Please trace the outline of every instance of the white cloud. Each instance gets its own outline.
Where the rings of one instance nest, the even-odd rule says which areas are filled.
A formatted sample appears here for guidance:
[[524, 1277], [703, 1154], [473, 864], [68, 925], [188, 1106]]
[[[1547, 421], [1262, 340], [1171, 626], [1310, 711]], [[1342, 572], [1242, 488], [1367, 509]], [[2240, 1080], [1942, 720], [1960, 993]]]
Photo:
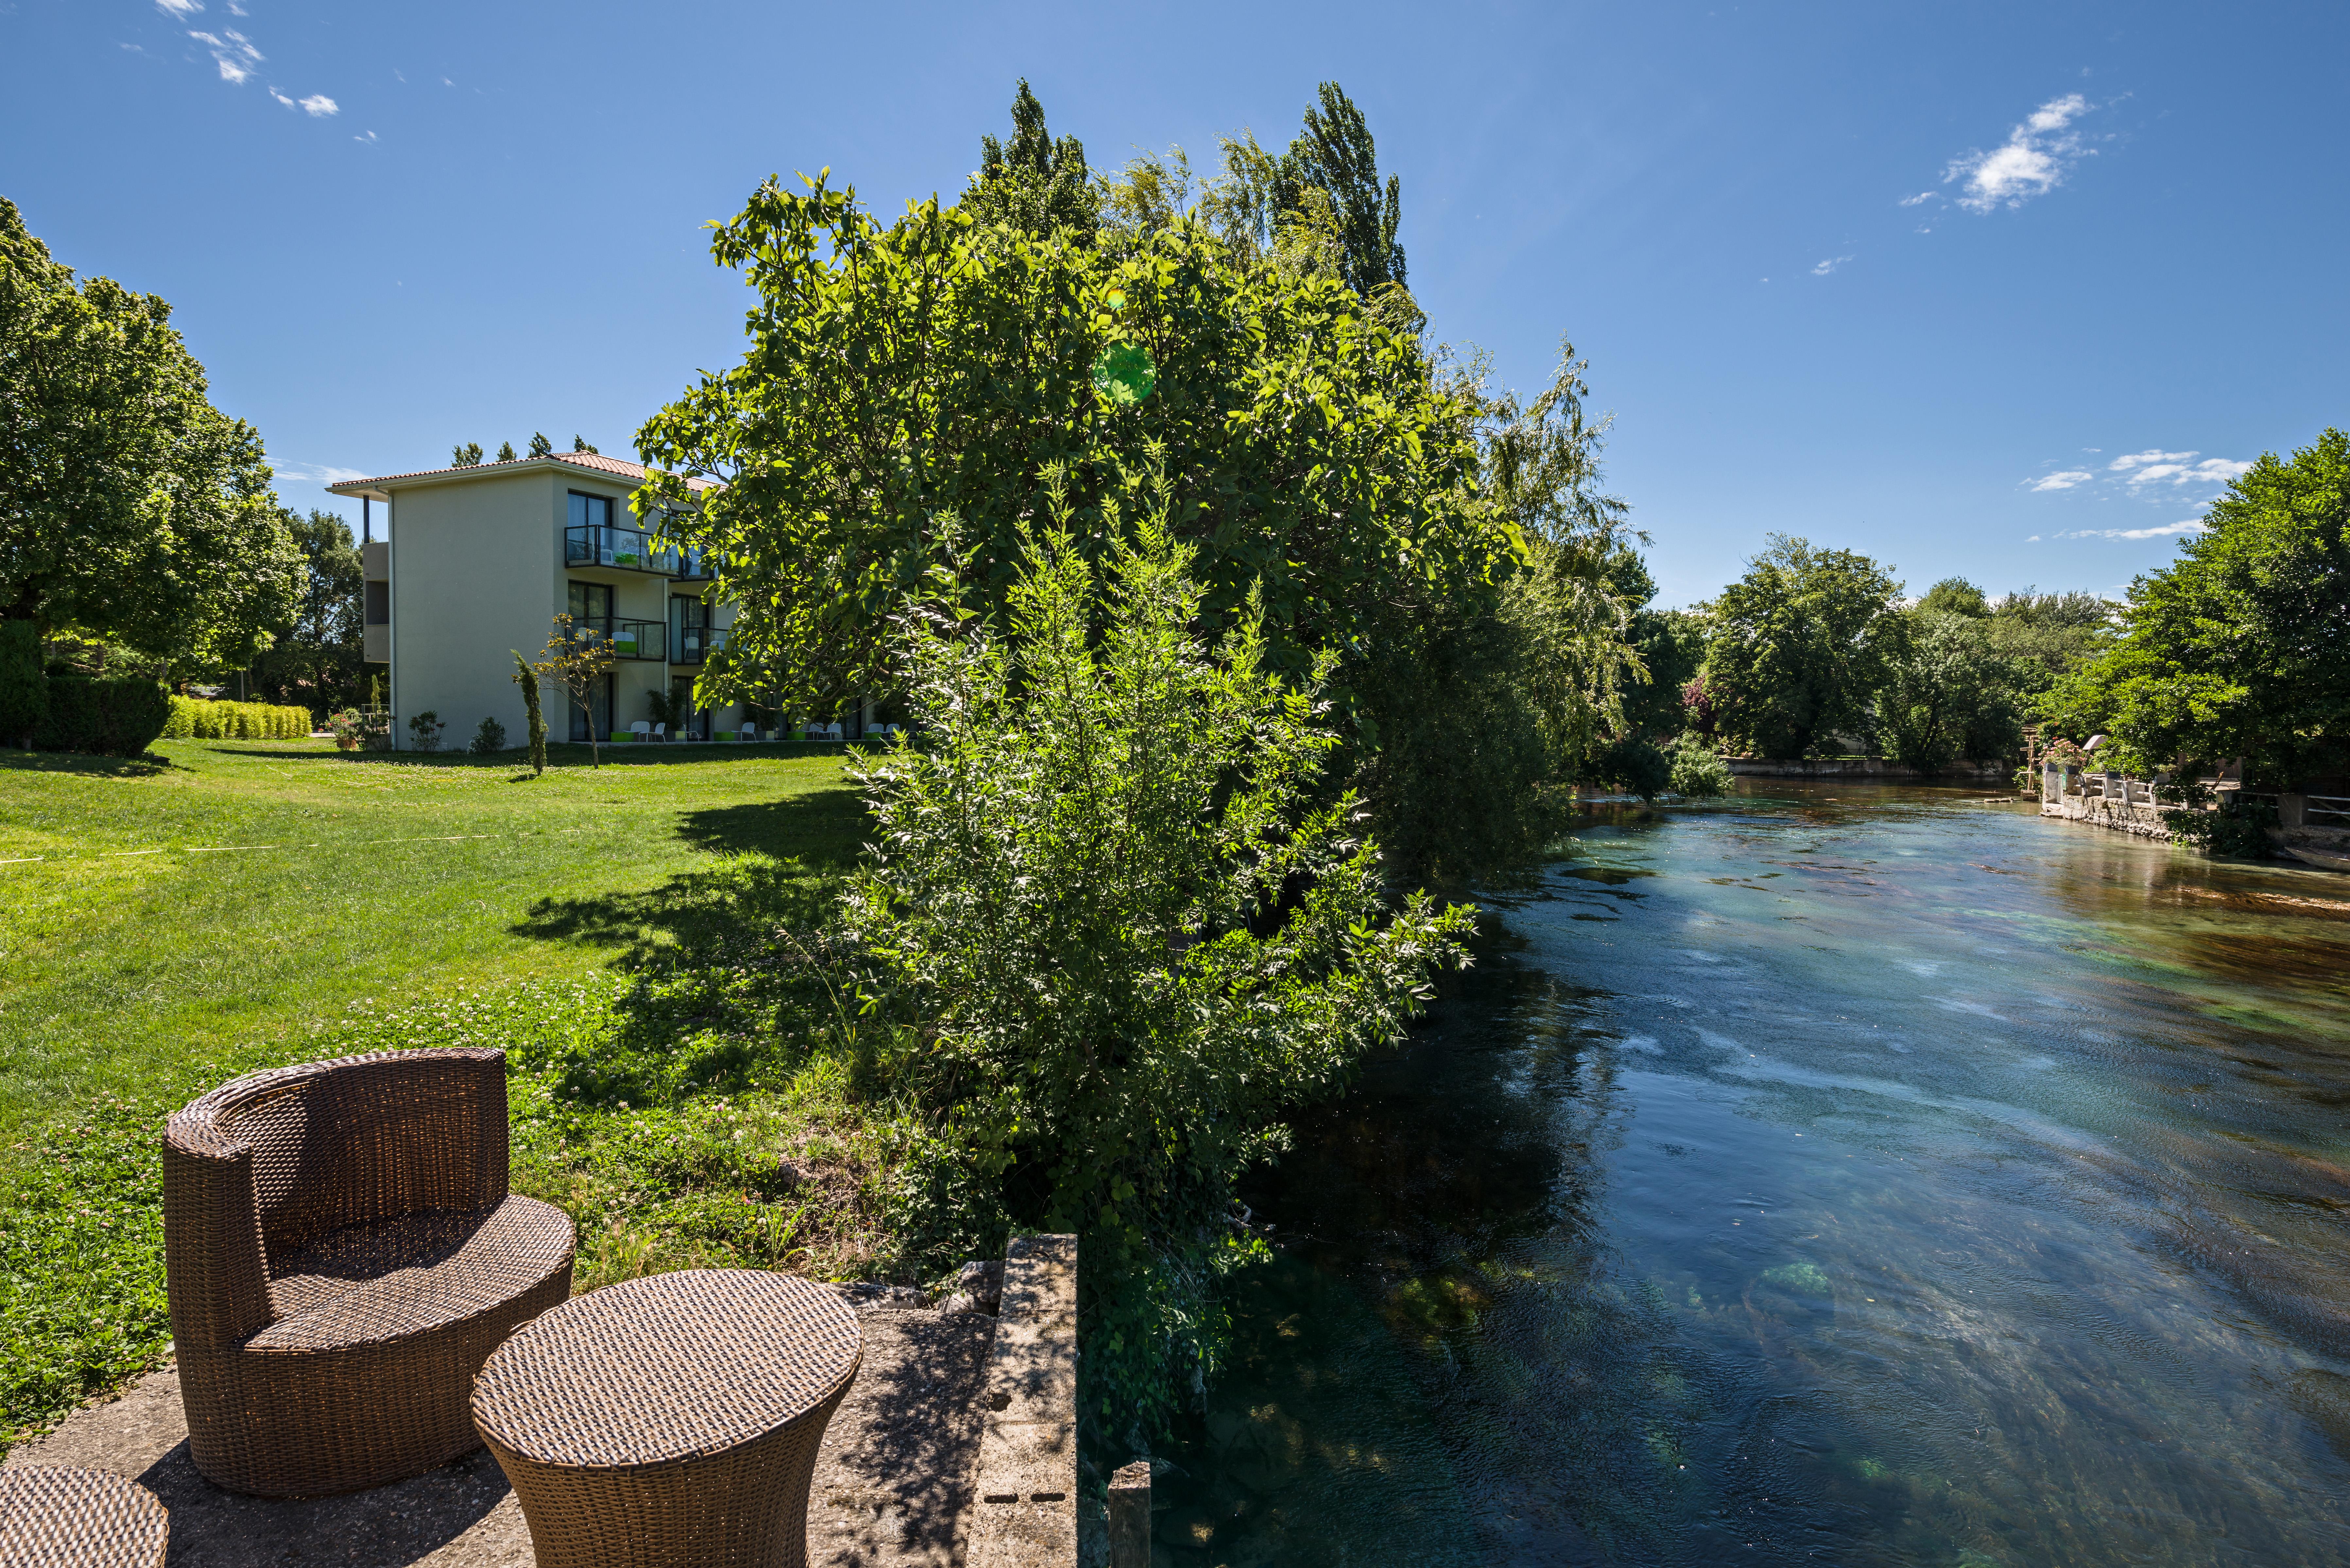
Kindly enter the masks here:
[[323, 464], [311, 465], [296, 464], [274, 468], [275, 477], [285, 480], [326, 484], [348, 482], [371, 477], [367, 471], [351, 470]]
[[2094, 479], [2095, 475], [2087, 471], [2064, 471], [2045, 475], [2029, 483], [2030, 490], [2036, 492], [2048, 492], [2067, 490]]
[[328, 117], [338, 113], [338, 106], [335, 100], [324, 94], [314, 94], [299, 99], [299, 107], [313, 117]]
[[354, 137], [355, 140], [370, 145], [376, 144], [378, 140], [376, 133], [372, 130]]
[[2185, 520], [2165, 525], [2136, 529], [2080, 530], [2056, 534], [2054, 538], [2097, 538], [2125, 540], [2141, 540], [2200, 532], [2207, 526], [2201, 520]]
[[1856, 258], [1848, 254], [1822, 260], [1810, 269], [1812, 275], [1824, 276], [1832, 274], [1842, 265]]
[[228, 0], [227, 8], [228, 13], [233, 16], [242, 17], [250, 15], [237, 0]]
[[2049, 101], [2033, 112], [2023, 123], [2013, 128], [2006, 142], [1988, 152], [1975, 149], [1949, 163], [1943, 182], [1961, 182], [1957, 205], [1973, 213], [1987, 213], [2002, 206], [2015, 207], [2060, 185], [2074, 162], [2094, 152], [2071, 128], [2073, 121], [2092, 110], [2087, 99], [2075, 92]]
[[2251, 463], [2216, 457], [2197, 462], [2198, 452], [2171, 452], [2151, 449], [2116, 458], [2108, 466], [2109, 472], [2126, 472], [2126, 483], [2134, 487], [2166, 482], [2173, 485], [2206, 484], [2223, 485], [2249, 472]]
[[201, 0], [156, 0], [157, 10], [174, 21], [182, 20], [203, 10]]
[[222, 78], [234, 84], [242, 84], [251, 77], [253, 67], [265, 57], [243, 35], [234, 30], [226, 30], [221, 35], [192, 30], [188, 36], [205, 45], [214, 57]]
[[1918, 206], [1930, 201], [1938, 201], [1941, 200], [1938, 193], [1930, 190], [1900, 199], [1898, 205], [1905, 207]]

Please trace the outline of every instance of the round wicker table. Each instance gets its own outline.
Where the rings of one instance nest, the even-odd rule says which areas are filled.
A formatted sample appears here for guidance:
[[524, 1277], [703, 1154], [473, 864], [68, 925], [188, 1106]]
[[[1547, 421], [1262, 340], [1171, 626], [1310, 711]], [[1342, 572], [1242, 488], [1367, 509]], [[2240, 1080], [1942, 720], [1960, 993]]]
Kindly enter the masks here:
[[0, 1470], [0, 1564], [41, 1564], [47, 1568], [160, 1568], [165, 1560], [169, 1533], [168, 1512], [163, 1504], [143, 1487], [111, 1471], [78, 1468], [29, 1466]]
[[473, 1410], [477, 1429], [510, 1480], [527, 1521], [539, 1568], [803, 1568], [809, 1487], [824, 1430], [861, 1361], [862, 1334], [854, 1313], [832, 1290], [788, 1275], [750, 1271], [688, 1271], [657, 1275], [598, 1289], [545, 1312], [491, 1355], [473, 1386]]

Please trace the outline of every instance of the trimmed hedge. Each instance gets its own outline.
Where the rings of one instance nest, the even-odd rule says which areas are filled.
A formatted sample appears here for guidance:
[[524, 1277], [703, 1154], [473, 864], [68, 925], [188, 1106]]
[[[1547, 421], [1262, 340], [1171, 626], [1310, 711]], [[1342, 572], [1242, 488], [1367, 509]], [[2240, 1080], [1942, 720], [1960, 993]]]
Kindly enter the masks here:
[[33, 737], [36, 749], [125, 757], [140, 757], [162, 732], [170, 711], [170, 693], [158, 680], [136, 677], [95, 679], [84, 676], [52, 674], [47, 680], [47, 711]]
[[170, 698], [170, 712], [161, 733], [166, 738], [261, 740], [308, 738], [314, 727], [310, 711], [306, 707], [194, 699], [174, 695]]

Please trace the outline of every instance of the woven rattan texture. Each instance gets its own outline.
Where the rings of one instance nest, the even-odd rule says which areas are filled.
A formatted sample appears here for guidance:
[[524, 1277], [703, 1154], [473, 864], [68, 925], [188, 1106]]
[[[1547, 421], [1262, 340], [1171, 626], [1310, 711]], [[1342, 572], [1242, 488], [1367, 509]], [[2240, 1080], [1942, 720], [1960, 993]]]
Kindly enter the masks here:
[[0, 1565], [11, 1568], [160, 1568], [165, 1560], [169, 1532], [168, 1513], [161, 1502], [140, 1485], [108, 1470], [30, 1466], [0, 1470]]
[[513, 1483], [530, 1527], [539, 1568], [722, 1564], [744, 1568], [797, 1568], [804, 1561], [808, 1487], [826, 1425], [854, 1378], [863, 1350], [857, 1316], [832, 1291], [786, 1275], [743, 1271], [660, 1274], [590, 1293], [543, 1315], [497, 1351], [476, 1381], [473, 1408], [482, 1434]]
[[170, 1119], [164, 1140], [166, 1262], [171, 1314], [195, 1466], [218, 1485], [266, 1496], [314, 1496], [378, 1485], [432, 1469], [477, 1446], [467, 1404], [473, 1374], [509, 1333], [569, 1295], [573, 1241], [569, 1220], [547, 1205], [508, 1195], [505, 1078], [500, 1052], [472, 1050], [380, 1054], [257, 1073], [209, 1092]]

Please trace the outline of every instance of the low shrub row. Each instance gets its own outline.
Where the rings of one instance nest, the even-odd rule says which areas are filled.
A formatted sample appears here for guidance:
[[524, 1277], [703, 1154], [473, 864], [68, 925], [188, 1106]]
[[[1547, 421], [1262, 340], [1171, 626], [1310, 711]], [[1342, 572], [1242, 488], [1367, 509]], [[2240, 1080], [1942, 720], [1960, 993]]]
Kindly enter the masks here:
[[170, 698], [169, 715], [161, 732], [163, 738], [261, 740], [307, 738], [314, 724], [308, 709], [299, 706], [194, 699], [175, 695]]
[[99, 678], [53, 673], [47, 676], [43, 713], [31, 736], [35, 749], [136, 758], [163, 732], [169, 711], [169, 693], [158, 680], [137, 677]]

